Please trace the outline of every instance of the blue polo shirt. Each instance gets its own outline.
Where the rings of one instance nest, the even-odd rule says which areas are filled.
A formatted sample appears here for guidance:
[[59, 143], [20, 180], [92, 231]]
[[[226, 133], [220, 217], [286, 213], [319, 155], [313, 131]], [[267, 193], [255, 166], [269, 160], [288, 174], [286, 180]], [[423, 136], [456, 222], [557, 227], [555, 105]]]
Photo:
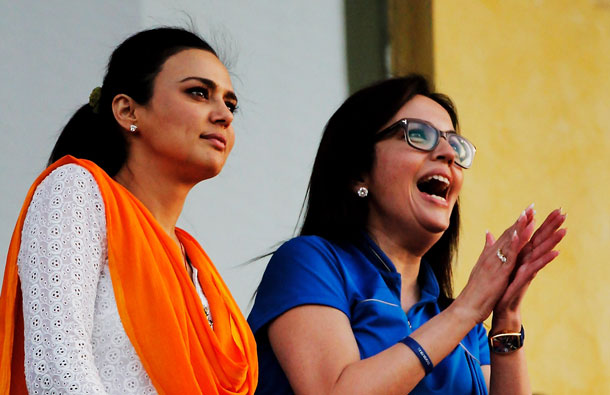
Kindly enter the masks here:
[[[394, 345], [441, 311], [438, 305], [439, 286], [432, 269], [423, 261], [420, 267], [419, 280], [422, 298], [405, 314], [400, 305], [401, 277], [388, 257], [366, 234], [359, 245], [338, 245], [317, 236], [301, 236], [286, 242], [274, 254], [267, 267], [257, 292], [256, 299], [248, 320], [257, 340], [259, 363], [259, 380], [257, 394], [293, 394], [289, 383], [271, 348], [267, 333], [268, 324], [284, 312], [300, 305], [311, 304], [325, 305], [342, 311], [349, 319], [362, 359], [370, 357]], [[472, 329], [456, 348], [433, 369], [414, 389], [410, 394], [488, 394], [480, 366], [490, 363], [486, 331], [480, 323]]]

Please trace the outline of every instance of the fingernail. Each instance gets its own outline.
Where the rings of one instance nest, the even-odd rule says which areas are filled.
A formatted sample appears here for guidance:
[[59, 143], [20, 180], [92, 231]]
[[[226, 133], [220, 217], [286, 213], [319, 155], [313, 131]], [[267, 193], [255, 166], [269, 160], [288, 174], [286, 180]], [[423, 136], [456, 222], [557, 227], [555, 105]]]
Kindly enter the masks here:
[[526, 208], [529, 209], [533, 209], [533, 208], [535, 204], [536, 203], [532, 203]]
[[516, 238], [517, 236], [517, 232], [515, 229], [513, 233], [513, 238]]
[[526, 215], [526, 214], [525, 210], [523, 210], [519, 217], [519, 219], [521, 219], [525, 217]]

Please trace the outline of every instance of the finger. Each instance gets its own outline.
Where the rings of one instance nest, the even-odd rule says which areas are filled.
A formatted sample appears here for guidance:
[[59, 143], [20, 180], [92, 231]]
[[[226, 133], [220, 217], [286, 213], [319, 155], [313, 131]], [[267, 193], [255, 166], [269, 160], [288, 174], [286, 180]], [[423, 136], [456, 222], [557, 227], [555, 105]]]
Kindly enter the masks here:
[[559, 255], [559, 251], [554, 250], [548, 252], [536, 260], [525, 266], [521, 266], [517, 272], [513, 280], [509, 286], [509, 288], [513, 287], [517, 289], [525, 285], [530, 283], [535, 277], [539, 271], [545, 267]]
[[533, 220], [529, 222], [525, 225], [525, 226], [519, 229], [518, 230], [518, 235], [521, 242], [519, 245], [519, 250], [521, 250], [530, 240], [534, 232], [535, 226], [535, 221]]
[[496, 240], [489, 230], [487, 230], [486, 233], [485, 248], [487, 248], [495, 244]]
[[[492, 241], [492, 244], [498, 249], [493, 249], [489, 252], [495, 255], [505, 264], [509, 259], [508, 257], [510, 254], [510, 263], [509, 267], [514, 267], [514, 264], [518, 261], [519, 253], [529, 240], [533, 232], [535, 226], [533, 204], [532, 204], [524, 210], [523, 210], [513, 225], [505, 230], [497, 241], [493, 241], [493, 237], [486, 239], [486, 242]], [[486, 243], [486, 248], [489, 246]]]
[[517, 247], [517, 251], [521, 251], [521, 250], [529, 241], [535, 227], [535, 223], [533, 217], [528, 215], [528, 211], [532, 210], [524, 210], [520, 216], [514, 228], [514, 232], [516, 232], [519, 240]]
[[542, 240], [548, 237], [562, 225], [566, 217], [557, 210], [553, 211], [538, 229], [535, 234], [533, 238], [534, 247]]
[[536, 273], [537, 273], [551, 262], [558, 256], [560, 252], [556, 250], [551, 250], [546, 253], [537, 259], [530, 265], [527, 265], [532, 267], [534, 272], [534, 277]]
[[541, 226], [535, 231], [528, 244], [524, 249], [523, 256], [529, 252], [531, 252], [535, 246], [539, 245], [542, 241], [550, 236], [554, 232], [559, 228], [565, 219], [565, 215], [561, 215], [560, 210], [555, 210], [549, 214]]
[[565, 236], [568, 230], [564, 228], [558, 230], [545, 240], [537, 246], [533, 248], [529, 256], [525, 257], [524, 261], [534, 261], [547, 252], [552, 250]]
[[[530, 241], [524, 248], [521, 255], [521, 259], [526, 260], [531, 259], [530, 255], [536, 248], [555, 235], [558, 228], [564, 223], [566, 216], [561, 214], [559, 209], [551, 213], [540, 227], [536, 231], [530, 240]], [[550, 248], [546, 248], [547, 251]], [[557, 242], [561, 240], [560, 238]]]
[[[498, 239], [496, 243], [500, 243], [500, 245], [504, 246], [508, 246], [510, 243], [514, 233], [517, 232], [518, 235], [521, 234], [531, 221], [528, 216], [528, 211], [532, 211], [529, 208], [528, 209], [521, 212], [521, 213], [513, 225], [506, 229]], [[527, 241], [530, 237], [519, 237], [523, 240]]]
[[531, 242], [528, 242], [521, 250], [518, 257], [518, 262], [523, 262], [528, 260], [531, 255], [532, 249], [533, 251], [533, 246]]
[[494, 237], [489, 230], [485, 230], [485, 241], [483, 249], [480, 256], [480, 259], [483, 259], [484, 257], [489, 255], [493, 249], [493, 245], [495, 244], [495, 239]]
[[534, 203], [533, 203], [525, 209], [525, 211], [529, 222], [533, 220], [536, 213], [536, 212], [534, 209]]
[[535, 211], [533, 208], [534, 204], [533, 203], [525, 209], [522, 214], [525, 216], [526, 222], [526, 226], [533, 222], [535, 218]]
[[559, 255], [559, 251], [550, 251], [527, 266], [521, 266], [517, 271], [512, 281], [508, 286], [503, 298], [503, 299], [508, 301], [515, 297], [521, 293], [525, 294], [525, 291], [533, 279], [536, 277], [537, 273], [552, 261]]
[[515, 229], [512, 234], [509, 242], [503, 248], [499, 248], [497, 251], [498, 256], [503, 255], [506, 257], [506, 260], [502, 262], [503, 264], [503, 268], [506, 270], [512, 271], [515, 265], [520, 247], [519, 237]]
[[566, 216], [562, 214], [560, 209], [556, 209], [550, 213], [542, 224], [536, 231], [532, 237], [532, 241], [535, 247], [538, 242], [548, 237], [552, 233], [560, 227], [565, 220]]
[[521, 282], [525, 281], [528, 282], [534, 279], [534, 278], [539, 271], [545, 267], [559, 255], [559, 251], [555, 250], [547, 252], [543, 255], [534, 261], [528, 264], [521, 267], [522, 273], [516, 273], [515, 281], [519, 275], [521, 278]]

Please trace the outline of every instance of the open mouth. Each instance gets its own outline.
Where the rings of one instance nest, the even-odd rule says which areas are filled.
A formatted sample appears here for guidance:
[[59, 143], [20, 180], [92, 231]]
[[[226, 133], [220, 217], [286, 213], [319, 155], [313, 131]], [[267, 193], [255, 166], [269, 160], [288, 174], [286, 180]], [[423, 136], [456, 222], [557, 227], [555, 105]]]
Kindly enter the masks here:
[[418, 181], [417, 186], [420, 191], [438, 200], [445, 201], [447, 197], [450, 185], [449, 181], [446, 177], [439, 175], [433, 175], [422, 178]]

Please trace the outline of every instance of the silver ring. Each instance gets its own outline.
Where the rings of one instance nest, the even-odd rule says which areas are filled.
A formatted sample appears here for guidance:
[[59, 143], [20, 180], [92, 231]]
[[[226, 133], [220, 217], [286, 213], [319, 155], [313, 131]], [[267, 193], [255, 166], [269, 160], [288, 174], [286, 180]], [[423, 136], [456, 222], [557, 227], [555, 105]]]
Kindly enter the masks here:
[[498, 249], [496, 254], [497, 256], [503, 264], [506, 263], [507, 259], [507, 257], [502, 253], [501, 249]]

